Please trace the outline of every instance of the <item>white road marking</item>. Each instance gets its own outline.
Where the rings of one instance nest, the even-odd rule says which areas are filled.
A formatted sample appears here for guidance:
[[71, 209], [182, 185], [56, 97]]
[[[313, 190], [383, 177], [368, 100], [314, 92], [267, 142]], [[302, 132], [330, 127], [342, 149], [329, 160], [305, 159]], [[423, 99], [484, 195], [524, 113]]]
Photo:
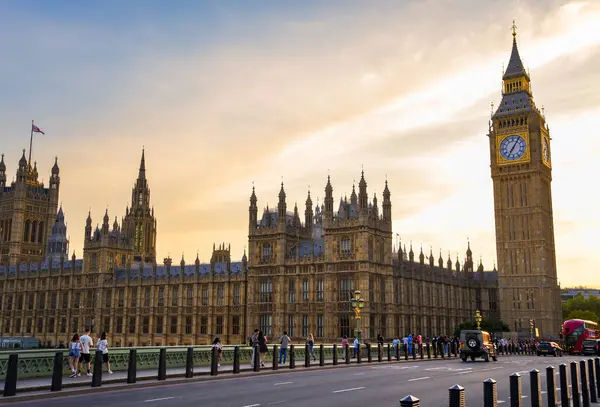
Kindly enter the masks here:
[[257, 407], [261, 405], [262, 404], [250, 404], [252, 405], [241, 406], [244, 407]]
[[277, 401], [268, 403], [267, 405], [271, 405], [280, 404], [285, 402], [288, 400], [280, 400], [282, 401]]
[[417, 378], [409, 379], [408, 382], [410, 382], [422, 380], [428, 379], [431, 377], [419, 377], [421, 378]]
[[503, 400], [498, 400], [497, 402], [498, 404], [505, 403], [505, 401]]
[[528, 396], [526, 395], [522, 395], [522, 398], [528, 398]]
[[363, 375], [365, 375], [365, 373], [355, 373], [354, 375], [358, 376]]
[[548, 392], [546, 391], [541, 391], [541, 394], [545, 394]]
[[278, 383], [274, 383], [275, 387], [276, 386], [282, 385], [293, 384], [293, 382], [280, 382]]
[[144, 401], [145, 403], [152, 402], [161, 401], [173, 399], [176, 397], [163, 397], [165, 398], [159, 398], [146, 400]]
[[[353, 388], [338, 390], [331, 392], [333, 393], [339, 393], [352, 391], [364, 389], [366, 387], [355, 387], [357, 388]], [[253, 407], [251, 406], [245, 406], [248, 407]]]

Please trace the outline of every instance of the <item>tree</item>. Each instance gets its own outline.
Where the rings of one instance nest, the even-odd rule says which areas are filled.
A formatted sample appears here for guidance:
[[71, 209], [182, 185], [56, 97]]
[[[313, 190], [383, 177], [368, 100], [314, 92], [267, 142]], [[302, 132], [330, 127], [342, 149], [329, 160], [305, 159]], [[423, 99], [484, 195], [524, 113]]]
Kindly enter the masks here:
[[574, 319], [579, 319], [597, 322], [599, 321], [598, 315], [593, 312], [588, 310], [580, 310], [576, 309], [569, 312], [565, 319], [567, 320]]
[[[510, 327], [505, 322], [500, 319], [490, 318], [483, 318], [481, 322], [481, 329], [488, 332], [492, 333], [497, 332], [510, 332]], [[477, 323], [473, 320], [467, 320], [456, 327], [454, 334], [455, 336], [459, 336], [461, 330], [473, 330], [477, 329]]]

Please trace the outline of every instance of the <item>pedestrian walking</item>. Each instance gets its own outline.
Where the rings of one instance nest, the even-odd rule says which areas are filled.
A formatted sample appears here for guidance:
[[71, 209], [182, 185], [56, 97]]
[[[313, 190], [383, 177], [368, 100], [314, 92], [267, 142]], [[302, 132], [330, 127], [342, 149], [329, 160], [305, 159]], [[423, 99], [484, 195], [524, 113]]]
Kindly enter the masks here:
[[72, 378], [80, 375], [77, 370], [81, 351], [81, 344], [79, 335], [76, 332], [71, 339], [71, 344], [69, 350], [69, 365], [71, 369], [72, 374], [69, 376]]
[[222, 344], [220, 343], [220, 339], [217, 337], [216, 337], [213, 342], [212, 347], [217, 349], [217, 353], [218, 357], [217, 366], [220, 367], [221, 357], [222, 359]]
[[267, 340], [265, 336], [262, 331], [259, 331], [258, 336], [258, 342], [260, 355], [260, 359], [261, 367], [265, 367], [266, 353], [267, 355], [268, 349], [267, 344]]
[[86, 327], [84, 334], [80, 337], [81, 347], [81, 355], [79, 361], [79, 368], [80, 366], [79, 374], [84, 364], [86, 365], [87, 371], [87, 376], [92, 376], [91, 369], [91, 362], [90, 349], [93, 345], [93, 341], [90, 335], [91, 333], [90, 328]]
[[314, 352], [314, 338], [312, 333], [310, 333], [307, 339], [307, 343], [309, 347], [310, 354], [312, 357], [314, 362], [316, 359]]
[[[97, 350], [102, 352], [102, 364], [106, 364], [107, 365], [107, 369], [109, 374], [113, 374], [112, 370], [110, 368], [110, 362], [108, 352], [108, 342], [106, 338], [106, 332], [102, 332], [100, 336], [100, 340], [98, 341]], [[97, 363], [98, 361], [94, 362]]]
[[279, 363], [279, 364], [283, 363], [284, 364], [286, 363], [288, 347], [291, 342], [291, 341], [288, 335], [287, 336], [287, 331], [284, 331], [283, 334], [280, 339]]
[[258, 346], [258, 338], [259, 330], [255, 329], [253, 334], [250, 339], [250, 344], [252, 347], [252, 356], [250, 365], [253, 369], [254, 365], [255, 355], [257, 344]]

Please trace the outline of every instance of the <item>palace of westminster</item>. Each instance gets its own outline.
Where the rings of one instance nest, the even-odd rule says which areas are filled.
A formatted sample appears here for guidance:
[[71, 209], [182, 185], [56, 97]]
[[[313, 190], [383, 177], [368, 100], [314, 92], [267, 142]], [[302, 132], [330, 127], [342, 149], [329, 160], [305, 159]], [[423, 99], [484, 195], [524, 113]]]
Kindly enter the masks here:
[[323, 204], [314, 206], [309, 192], [306, 198], [303, 222], [297, 206], [289, 211], [282, 183], [277, 207], [260, 212], [253, 188], [249, 205], [248, 250], [239, 261], [232, 261], [229, 245], [214, 245], [210, 264], [174, 262], [168, 257], [159, 265], [156, 260], [157, 221], [151, 203], [143, 151], [131, 201], [120, 224], [105, 213], [101, 224], [93, 228], [91, 213], [85, 221], [83, 259], [70, 258], [64, 214], [59, 206], [60, 172], [56, 161], [47, 187], [38, 180], [38, 169], [27, 160], [23, 151], [14, 182], [8, 184], [3, 154], [0, 167], [0, 337], [36, 336], [44, 346], [66, 344], [73, 332], [80, 332], [87, 326], [97, 333], [105, 330], [112, 346], [207, 344], [217, 335], [225, 343], [244, 343], [254, 328], [261, 328], [268, 337], [278, 337], [285, 329], [293, 340], [312, 333], [319, 342], [331, 342], [353, 334], [354, 321], [349, 299], [358, 288], [366, 301], [362, 313], [364, 338], [371, 341], [380, 333], [386, 338], [411, 333], [429, 336], [452, 333], [458, 324], [472, 319], [477, 308], [487, 318], [502, 318], [515, 331], [528, 327], [531, 319], [542, 335], [555, 334], [562, 323], [556, 269], [551, 192], [550, 137], [545, 118], [533, 103], [529, 76], [520, 60], [514, 30], [513, 49], [503, 80], [502, 100], [489, 122], [489, 139], [494, 198], [498, 270], [485, 271], [481, 260], [476, 265], [469, 244], [463, 263], [425, 253], [393, 244], [391, 194], [386, 181], [381, 208], [375, 195], [370, 200], [364, 173], [349, 199], [342, 199], [334, 210], [333, 184], [328, 176]]

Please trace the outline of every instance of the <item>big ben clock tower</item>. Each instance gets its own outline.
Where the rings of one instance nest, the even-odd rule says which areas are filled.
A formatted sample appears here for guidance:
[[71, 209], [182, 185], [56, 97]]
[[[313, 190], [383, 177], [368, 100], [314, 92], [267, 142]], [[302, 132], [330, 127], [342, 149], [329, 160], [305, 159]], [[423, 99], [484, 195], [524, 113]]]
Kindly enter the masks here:
[[551, 155], [549, 129], [544, 116], [534, 103], [529, 75], [524, 67], [518, 52], [516, 27], [513, 23], [513, 44], [509, 62], [503, 77], [502, 101], [493, 115], [489, 134], [491, 169], [491, 175], [493, 182], [497, 256], [501, 317], [515, 331], [529, 332], [530, 320], [542, 335], [554, 335], [559, 331], [562, 317], [556, 266], [551, 187]]

